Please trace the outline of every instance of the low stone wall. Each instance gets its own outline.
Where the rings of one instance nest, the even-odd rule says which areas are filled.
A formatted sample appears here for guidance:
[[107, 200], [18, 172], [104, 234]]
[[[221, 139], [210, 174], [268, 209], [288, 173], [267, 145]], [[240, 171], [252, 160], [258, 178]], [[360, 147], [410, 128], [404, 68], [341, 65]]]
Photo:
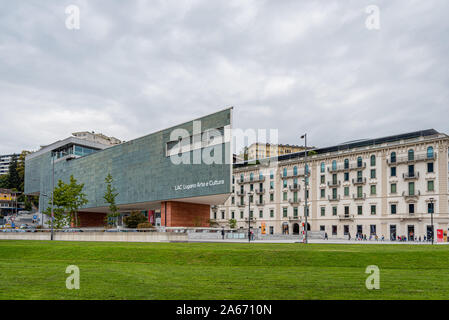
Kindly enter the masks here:
[[[109, 241], [114, 242], [118, 241], [127, 242], [158, 242], [181, 241], [188, 241], [188, 234], [169, 232], [75, 232], [55, 232], [55, 240], [62, 241]], [[0, 240], [50, 240], [51, 235], [49, 232], [23, 233], [18, 233], [14, 232], [8, 233], [0, 232]]]

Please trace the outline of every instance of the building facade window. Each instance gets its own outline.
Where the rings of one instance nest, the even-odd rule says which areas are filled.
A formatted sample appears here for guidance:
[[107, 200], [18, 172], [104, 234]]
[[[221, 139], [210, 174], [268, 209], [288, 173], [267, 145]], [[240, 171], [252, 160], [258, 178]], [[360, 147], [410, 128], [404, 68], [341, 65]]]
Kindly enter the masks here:
[[349, 181], [349, 172], [345, 172], [344, 175], [344, 181]]
[[274, 193], [270, 193], [270, 202], [273, 202], [274, 200]]
[[357, 159], [357, 167], [361, 168], [363, 166], [362, 157], [359, 156]]
[[376, 205], [371, 205], [371, 215], [376, 215]]
[[359, 215], [363, 215], [363, 206], [359, 205], [358, 207], [357, 205], [357, 214]]
[[337, 215], [337, 207], [335, 206], [333, 207], [332, 208], [332, 215], [335, 216]]
[[283, 170], [283, 176], [286, 177], [287, 175], [287, 170], [285, 167]]
[[371, 179], [375, 179], [376, 177], [376, 169], [371, 169], [370, 172], [370, 177]]
[[294, 166], [293, 169], [293, 175], [296, 176], [298, 175], [298, 171], [297, 166]]
[[414, 196], [415, 194], [415, 186], [414, 182], [409, 182], [408, 185], [408, 195], [410, 196]]
[[434, 157], [434, 151], [433, 147], [429, 146], [427, 149], [427, 158], [429, 159], [433, 159]]
[[397, 175], [396, 167], [391, 167], [390, 170], [390, 176], [394, 177], [398, 176]]
[[349, 169], [349, 159], [345, 159], [344, 162], [344, 169]]
[[320, 192], [320, 196], [321, 198], [325, 198], [325, 189], [321, 189]]
[[414, 151], [415, 150], [411, 149], [409, 150], [408, 151], [408, 161], [413, 161], [414, 159]]
[[286, 218], [287, 216], [287, 209], [285, 206], [283, 209], [283, 217]]
[[376, 157], [375, 155], [371, 155], [370, 160], [370, 165], [372, 166], [376, 166]]
[[397, 185], [396, 183], [392, 183], [390, 186], [390, 189], [392, 190], [390, 190], [392, 194], [396, 194], [397, 192]]
[[287, 201], [287, 192], [283, 192], [283, 201]]
[[428, 180], [427, 183], [427, 190], [431, 192], [435, 191], [434, 190], [434, 181], [432, 180]]
[[337, 170], [337, 164], [336, 160], [333, 160], [332, 163], [332, 170]]
[[391, 204], [391, 214], [396, 214], [397, 212], [397, 205], [395, 204]]
[[371, 185], [370, 188], [370, 194], [372, 195], [376, 195], [377, 191], [376, 193], [377, 189], [376, 191], [376, 185]]
[[390, 156], [390, 162], [392, 163], [396, 163], [396, 152], [392, 152]]
[[325, 216], [325, 207], [321, 207], [321, 216]]
[[320, 178], [320, 182], [321, 184], [325, 184], [325, 175], [321, 175]]
[[320, 167], [320, 172], [323, 173], [325, 172], [325, 163], [323, 162], [321, 162]]
[[274, 218], [274, 211], [272, 208], [270, 211], [270, 218]]
[[427, 172], [429, 173], [433, 173], [434, 171], [434, 163], [432, 162], [428, 162], [427, 165]]

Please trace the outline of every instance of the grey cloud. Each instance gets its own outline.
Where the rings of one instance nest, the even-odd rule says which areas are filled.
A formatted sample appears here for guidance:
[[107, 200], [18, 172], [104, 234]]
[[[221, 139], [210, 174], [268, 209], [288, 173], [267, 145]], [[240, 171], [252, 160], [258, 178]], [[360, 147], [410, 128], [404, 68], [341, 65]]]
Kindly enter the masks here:
[[[0, 154], [32, 149], [80, 130], [95, 130], [127, 140], [230, 106], [235, 106], [234, 126], [242, 128], [279, 128], [279, 142], [300, 144], [299, 134], [308, 131], [311, 145], [326, 146], [354, 139], [373, 137], [433, 127], [444, 132], [449, 132], [447, 122], [449, 111], [448, 35], [449, 23], [445, 15], [449, 10], [449, 3], [442, 1], [276, 1], [87, 1], [75, 0], [64, 2], [26, 0], [18, 2], [3, 2], [0, 6], [0, 109], [2, 116]], [[81, 11], [81, 30], [71, 32], [65, 28], [65, 5], [77, 4]], [[381, 29], [373, 32], [365, 28], [365, 7], [371, 3], [380, 7]]]

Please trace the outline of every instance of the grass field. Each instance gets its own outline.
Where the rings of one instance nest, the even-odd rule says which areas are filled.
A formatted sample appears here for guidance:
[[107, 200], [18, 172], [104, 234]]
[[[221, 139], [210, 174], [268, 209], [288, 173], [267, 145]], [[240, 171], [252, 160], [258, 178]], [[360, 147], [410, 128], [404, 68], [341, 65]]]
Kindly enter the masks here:
[[[0, 299], [449, 299], [449, 246], [407, 245], [349, 245], [311, 244], [307, 246], [299, 244], [161, 243], [129, 243], [22, 241], [0, 240]], [[380, 290], [367, 290], [365, 286], [365, 268], [369, 265], [377, 265], [380, 269]], [[68, 276], [65, 272], [67, 265], [77, 265], [80, 269], [80, 290], [66, 290], [65, 281]]]

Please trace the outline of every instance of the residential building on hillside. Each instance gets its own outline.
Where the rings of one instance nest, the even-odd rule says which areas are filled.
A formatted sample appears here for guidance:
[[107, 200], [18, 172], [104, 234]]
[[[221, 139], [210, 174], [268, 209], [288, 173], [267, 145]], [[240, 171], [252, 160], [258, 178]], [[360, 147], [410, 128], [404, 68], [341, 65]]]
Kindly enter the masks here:
[[78, 138], [81, 139], [106, 145], [117, 145], [122, 143], [122, 141], [114, 137], [110, 137], [105, 135], [101, 133], [90, 132], [86, 131], [81, 131], [83, 132], [78, 132], [72, 133], [73, 136]]
[[[257, 143], [253, 143], [247, 148], [248, 160], [256, 159], [260, 159], [279, 156], [279, 155], [283, 155], [298, 152], [305, 150], [303, 146], [284, 144]], [[244, 154], [240, 156], [244, 159]]]
[[5, 175], [9, 173], [9, 167], [12, 160], [13, 155], [11, 154], [7, 155], [0, 155], [0, 175]]

